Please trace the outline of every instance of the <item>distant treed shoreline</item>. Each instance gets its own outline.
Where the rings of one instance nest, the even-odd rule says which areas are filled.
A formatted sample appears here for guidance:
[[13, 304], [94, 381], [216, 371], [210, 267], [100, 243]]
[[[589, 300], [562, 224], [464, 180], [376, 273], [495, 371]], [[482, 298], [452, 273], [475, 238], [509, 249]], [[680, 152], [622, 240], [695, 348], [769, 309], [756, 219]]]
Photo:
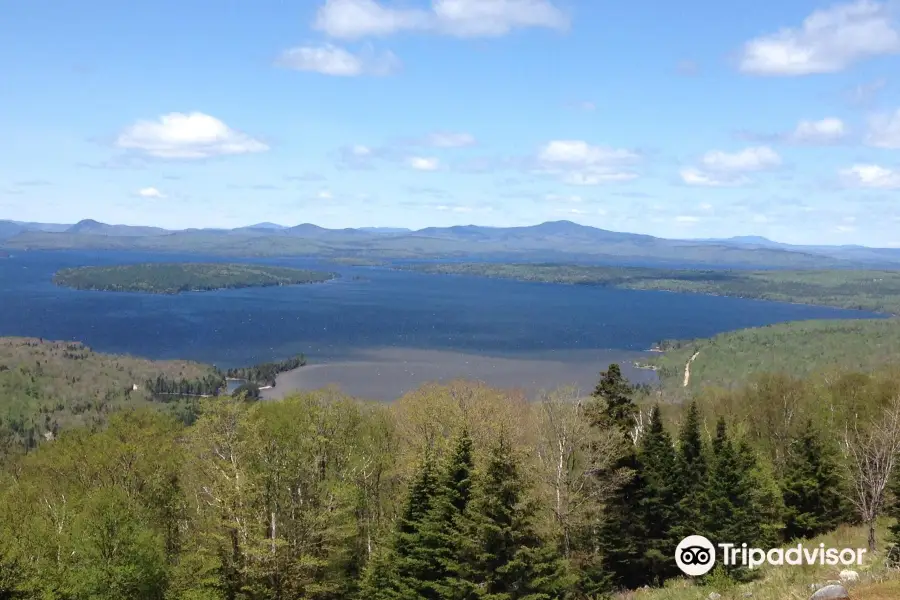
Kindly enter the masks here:
[[99, 267], [81, 267], [61, 270], [54, 275], [53, 282], [58, 285], [82, 290], [174, 294], [185, 292], [254, 287], [265, 287], [325, 282], [335, 278], [336, 274], [308, 270], [247, 264], [191, 263], [150, 263]]
[[707, 270], [563, 265], [558, 264], [456, 263], [403, 265], [397, 268], [435, 274], [466, 275], [549, 283], [602, 286], [623, 289], [681, 292], [764, 300], [868, 311], [895, 315], [900, 314], [900, 271], [864, 270], [718, 271]]

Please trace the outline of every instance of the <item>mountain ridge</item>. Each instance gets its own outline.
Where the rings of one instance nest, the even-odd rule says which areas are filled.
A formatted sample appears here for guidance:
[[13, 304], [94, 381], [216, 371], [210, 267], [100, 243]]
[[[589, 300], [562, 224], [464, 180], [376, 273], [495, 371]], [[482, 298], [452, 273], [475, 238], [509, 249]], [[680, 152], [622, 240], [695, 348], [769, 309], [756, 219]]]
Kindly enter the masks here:
[[564, 220], [550, 221], [527, 226], [493, 227], [470, 224], [412, 230], [401, 228], [354, 228], [330, 229], [311, 223], [288, 226], [265, 222], [231, 229], [197, 228], [172, 230], [148, 226], [112, 225], [89, 218], [67, 227], [0, 220], [0, 245], [17, 249], [93, 249], [233, 253], [251, 256], [285, 255], [366, 256], [397, 259], [458, 259], [475, 257], [499, 261], [614, 262], [672, 264], [773, 268], [789, 267], [806, 268], [900, 267], [900, 249], [853, 246], [808, 246], [784, 244], [759, 236], [739, 236], [721, 239], [672, 239], [643, 234], [613, 231]]

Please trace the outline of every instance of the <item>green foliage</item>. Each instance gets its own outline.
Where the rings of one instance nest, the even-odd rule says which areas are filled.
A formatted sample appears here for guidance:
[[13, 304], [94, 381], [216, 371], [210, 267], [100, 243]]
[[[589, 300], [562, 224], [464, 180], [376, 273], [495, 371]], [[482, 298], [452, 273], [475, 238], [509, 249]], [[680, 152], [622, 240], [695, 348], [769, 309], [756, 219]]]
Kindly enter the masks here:
[[57, 285], [84, 290], [173, 294], [184, 292], [253, 287], [265, 287], [323, 282], [335, 278], [334, 274], [289, 268], [247, 264], [205, 263], [149, 263], [101, 267], [81, 267], [61, 270], [54, 275], [53, 280]]
[[676, 464], [677, 482], [677, 497], [678, 525], [674, 528], [675, 538], [681, 539], [690, 535], [703, 535], [707, 533], [702, 525], [706, 523], [705, 510], [708, 501], [707, 497], [708, 465], [706, 448], [701, 435], [701, 414], [697, 402], [692, 402], [689, 406], [680, 430]]
[[601, 377], [592, 394], [595, 399], [601, 401], [593, 403], [589, 408], [589, 417], [593, 427], [615, 427], [629, 433], [634, 426], [634, 418], [637, 412], [637, 407], [633, 400], [634, 389], [624, 377], [618, 364], [609, 364], [607, 371], [601, 373]]
[[707, 509], [704, 515], [708, 537], [717, 543], [746, 543], [752, 547], [764, 547], [769, 540], [763, 539], [763, 507], [757, 505], [754, 490], [759, 487], [755, 477], [756, 460], [752, 452], [745, 446], [735, 444], [729, 436], [724, 418], [720, 418], [717, 424], [716, 435], [712, 442], [712, 458], [707, 486]]
[[793, 441], [787, 457], [782, 491], [785, 508], [785, 537], [789, 539], [814, 537], [832, 530], [840, 523], [846, 520], [849, 511], [846, 503], [845, 486], [839, 472], [838, 462], [832, 447], [833, 441], [827, 440], [810, 419], [798, 438]]
[[639, 452], [645, 480], [645, 488], [639, 509], [642, 518], [646, 521], [645, 546], [643, 560], [650, 581], [658, 585], [679, 573], [674, 560], [673, 550], [680, 540], [676, 539], [673, 531], [677, 523], [678, 483], [676, 479], [676, 456], [673, 442], [665, 427], [660, 409], [658, 405], [652, 409], [647, 430], [641, 438]]
[[271, 386], [275, 385], [277, 375], [286, 372], [296, 369], [306, 364], [306, 357], [302, 354], [281, 361], [258, 364], [250, 367], [238, 368], [231, 368], [226, 371], [226, 377], [236, 379], [241, 379], [251, 383]]
[[[603, 373], [596, 398], [572, 394], [532, 405], [511, 393], [462, 385], [432, 386], [393, 405], [360, 402], [330, 390], [295, 395], [278, 402], [247, 402], [232, 396], [194, 398], [187, 415], [171, 418], [149, 398], [145, 406], [124, 403], [87, 427], [61, 426], [56, 437], [23, 454], [8, 453], [0, 466], [0, 598], [143, 598], [164, 600], [513, 599], [597, 598], [618, 589], [665, 584], [675, 576], [672, 551], [682, 536], [698, 533], [720, 540], [772, 547], [792, 536], [838, 527], [853, 518], [840, 505], [840, 477], [845, 465], [826, 434], [854, 421], [867, 424], [897, 394], [900, 370], [817, 374], [802, 379], [770, 374], [742, 388], [705, 390], [686, 406], [661, 400], [648, 411], [615, 367]], [[11, 365], [17, 392], [45, 390], [67, 360], [91, 370], [109, 359], [114, 374], [137, 368], [123, 358], [98, 356], [78, 345], [50, 345], [32, 341], [15, 351], [38, 353]], [[201, 380], [212, 372], [185, 371], [161, 374], [167, 380]], [[710, 576], [717, 586], [730, 585], [745, 574], [732, 570]]]
[[67, 429], [80, 426], [97, 427], [105, 423], [109, 415], [125, 408], [160, 407], [163, 399], [169, 409], [177, 410], [182, 401], [173, 396], [159, 396], [147, 387], [147, 382], [160, 380], [192, 382], [214, 388], [222, 379], [213, 367], [185, 361], [153, 361], [127, 356], [98, 353], [78, 342], [52, 342], [41, 339], [8, 337], [0, 340], [0, 457], [32, 450], [38, 443]]
[[686, 392], [695, 392], [707, 387], [742, 388], [755, 376], [764, 375], [770, 376], [782, 374], [796, 377], [816, 374], [825, 370], [872, 371], [900, 361], [900, 319], [859, 320], [820, 320], [791, 322], [724, 333], [708, 339], [666, 343], [668, 351], [652, 360], [665, 389], [673, 394], [682, 389], [685, 364], [696, 351], [700, 353], [691, 364], [691, 376]]
[[565, 598], [570, 593], [574, 580], [556, 549], [540, 538], [535, 523], [537, 508], [527, 497], [527, 487], [507, 439], [503, 435], [492, 449], [488, 464], [482, 477], [472, 512], [474, 557], [470, 570], [470, 582], [477, 598], [488, 600], [547, 600]]

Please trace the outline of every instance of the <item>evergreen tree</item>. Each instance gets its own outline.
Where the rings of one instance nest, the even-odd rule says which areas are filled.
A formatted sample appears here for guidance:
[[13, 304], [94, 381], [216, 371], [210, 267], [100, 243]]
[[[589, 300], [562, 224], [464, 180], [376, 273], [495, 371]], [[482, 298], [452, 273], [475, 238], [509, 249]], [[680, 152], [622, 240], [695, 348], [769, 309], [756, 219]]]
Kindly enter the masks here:
[[705, 513], [708, 470], [705, 447], [700, 432], [700, 414], [698, 404], [694, 401], [690, 404], [679, 434], [679, 441], [676, 465], [677, 481], [676, 497], [677, 501], [677, 517], [674, 529], [675, 538], [680, 540], [690, 535], [703, 535], [707, 532], [703, 526]]
[[619, 364], [614, 363], [609, 365], [607, 371], [601, 373], [601, 377], [592, 394], [595, 399], [602, 400], [602, 404], [597, 403], [591, 407], [589, 416], [592, 426], [609, 427], [617, 427], [626, 432], [630, 432], [634, 425], [634, 417], [638, 411], [633, 399], [634, 388], [622, 374]]
[[467, 526], [468, 506], [471, 498], [473, 465], [472, 442], [468, 432], [464, 431], [457, 441], [453, 452], [449, 458], [435, 494], [433, 504], [423, 520], [419, 532], [419, 545], [411, 552], [419, 564], [427, 566], [427, 572], [420, 581], [418, 592], [422, 598], [441, 599], [463, 598], [468, 585], [463, 579], [463, 556]]
[[735, 445], [728, 435], [725, 419], [720, 418], [712, 445], [713, 453], [709, 478], [706, 532], [715, 543], [746, 543], [755, 548], [773, 540], [764, 539], [766, 531], [763, 507], [758, 503], [755, 456], [749, 446], [744, 444]]
[[649, 484], [645, 474], [645, 468], [638, 453], [632, 449], [620, 463], [621, 467], [629, 470], [631, 476], [608, 500], [605, 506], [603, 520], [598, 531], [598, 548], [600, 552], [603, 569], [608, 576], [608, 581], [613, 587], [635, 589], [651, 582], [652, 578], [646, 567], [645, 560], [649, 547], [648, 540], [649, 534], [643, 512], [646, 504]]
[[417, 551], [422, 546], [422, 527], [424, 522], [434, 505], [439, 483], [431, 450], [427, 448], [422, 465], [411, 485], [403, 511], [398, 521], [391, 547], [370, 564], [364, 578], [363, 591], [364, 597], [382, 600], [419, 600], [422, 582], [429, 580], [429, 565]]
[[535, 523], [536, 507], [527, 497], [528, 489], [507, 439], [502, 437], [493, 449], [472, 506], [472, 537], [474, 548], [468, 576], [476, 598], [487, 600], [553, 600], [566, 598], [569, 594], [575, 579], [568, 573], [567, 565], [553, 545], [547, 543], [538, 535]]
[[673, 532], [677, 517], [676, 508], [676, 489], [675, 471], [676, 457], [673, 443], [663, 424], [658, 404], [651, 412], [649, 426], [641, 439], [640, 454], [645, 487], [640, 508], [640, 517], [644, 522], [646, 541], [643, 558], [643, 563], [651, 582], [659, 585], [666, 579], [677, 574], [678, 570], [673, 557], [673, 550], [680, 540], [676, 539]]
[[828, 446], [821, 441], [819, 433], [810, 419], [798, 438], [791, 444], [785, 465], [785, 473], [782, 485], [782, 494], [786, 510], [785, 521], [785, 536], [788, 540], [798, 538], [810, 538], [834, 529], [840, 524], [848, 511], [842, 493], [842, 482], [835, 457]]

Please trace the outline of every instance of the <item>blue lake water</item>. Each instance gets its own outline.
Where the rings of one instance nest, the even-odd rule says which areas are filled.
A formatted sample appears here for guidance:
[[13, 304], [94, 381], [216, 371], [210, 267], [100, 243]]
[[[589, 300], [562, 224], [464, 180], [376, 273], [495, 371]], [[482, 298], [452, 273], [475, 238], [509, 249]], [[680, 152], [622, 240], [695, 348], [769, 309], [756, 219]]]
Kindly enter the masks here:
[[471, 277], [431, 275], [377, 268], [337, 266], [307, 259], [234, 260], [322, 269], [340, 273], [342, 278], [325, 284], [191, 293], [173, 296], [69, 290], [52, 285], [51, 278], [56, 269], [75, 266], [160, 261], [223, 261], [219, 258], [170, 254], [36, 251], [15, 253], [10, 259], [0, 259], [0, 335], [28, 336], [82, 341], [99, 351], [132, 354], [156, 359], [185, 358], [231, 368], [305, 353], [313, 363], [346, 358], [360, 351], [389, 347], [454, 351], [502, 356], [559, 357], [570, 351], [605, 349], [641, 352], [660, 339], [707, 337], [724, 331], [801, 319], [876, 317], [872, 313], [712, 296], [531, 283]]

